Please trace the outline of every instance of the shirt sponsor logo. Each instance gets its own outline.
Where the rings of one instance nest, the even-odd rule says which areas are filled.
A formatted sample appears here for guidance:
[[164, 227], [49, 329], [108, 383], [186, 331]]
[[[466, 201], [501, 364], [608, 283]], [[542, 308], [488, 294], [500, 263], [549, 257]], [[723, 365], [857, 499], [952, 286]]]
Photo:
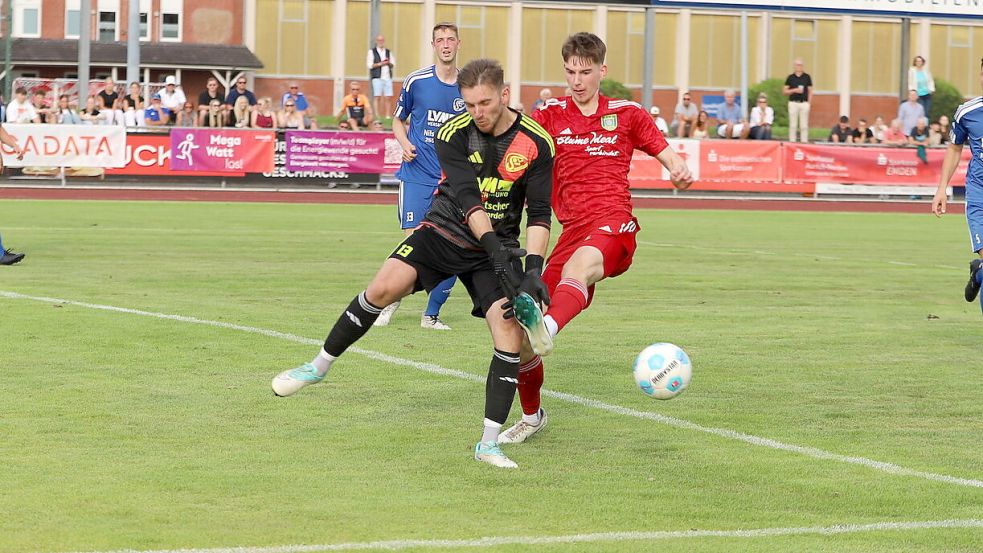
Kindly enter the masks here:
[[577, 145], [600, 144], [608, 144], [612, 145], [617, 143], [618, 135], [606, 135], [602, 133], [595, 132], [591, 132], [590, 136], [583, 135], [579, 136], [560, 136], [555, 138], [555, 143], [559, 145]]
[[455, 115], [437, 110], [427, 110], [427, 122], [432, 126], [438, 125], [442, 124]]

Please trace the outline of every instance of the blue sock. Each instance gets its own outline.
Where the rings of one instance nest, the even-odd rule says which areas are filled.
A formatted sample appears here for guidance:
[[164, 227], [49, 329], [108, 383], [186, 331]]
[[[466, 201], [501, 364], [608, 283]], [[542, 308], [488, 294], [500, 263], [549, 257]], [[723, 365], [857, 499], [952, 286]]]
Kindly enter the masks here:
[[439, 315], [442, 305], [446, 302], [453, 287], [457, 279], [455, 275], [438, 284], [431, 292], [425, 313], [426, 316], [435, 316]]

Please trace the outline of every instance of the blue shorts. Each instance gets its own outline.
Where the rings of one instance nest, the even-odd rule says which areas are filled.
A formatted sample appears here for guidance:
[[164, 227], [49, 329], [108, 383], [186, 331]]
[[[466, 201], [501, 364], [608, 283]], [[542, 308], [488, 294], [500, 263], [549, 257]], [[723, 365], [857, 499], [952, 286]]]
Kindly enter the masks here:
[[417, 227], [429, 210], [434, 196], [437, 190], [437, 184], [409, 182], [401, 181], [399, 189], [398, 211], [400, 224], [402, 229], [412, 229]]
[[983, 248], [983, 204], [977, 203], [971, 203], [967, 202], [965, 206], [966, 217], [970, 236], [971, 247], [973, 252], [977, 252]]

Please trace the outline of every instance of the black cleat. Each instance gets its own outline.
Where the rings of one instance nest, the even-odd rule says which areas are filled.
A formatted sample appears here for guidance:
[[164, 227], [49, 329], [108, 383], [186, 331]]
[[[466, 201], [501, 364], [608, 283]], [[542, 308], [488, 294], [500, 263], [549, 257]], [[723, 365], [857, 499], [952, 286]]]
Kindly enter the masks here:
[[13, 265], [21, 261], [26, 255], [22, 253], [15, 253], [9, 250], [2, 250], [3, 255], [0, 258], [0, 265]]
[[977, 297], [980, 291], [981, 286], [977, 281], [975, 276], [983, 264], [983, 259], [975, 259], [970, 262], [970, 276], [965, 288], [965, 298], [967, 302], [973, 302]]

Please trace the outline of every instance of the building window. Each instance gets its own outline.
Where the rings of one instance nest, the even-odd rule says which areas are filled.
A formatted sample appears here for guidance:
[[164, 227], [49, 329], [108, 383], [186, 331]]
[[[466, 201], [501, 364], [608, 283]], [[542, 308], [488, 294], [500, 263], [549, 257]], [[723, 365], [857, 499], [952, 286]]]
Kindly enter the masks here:
[[140, 13], [139, 18], [139, 38], [142, 40], [149, 40], [148, 13]]
[[65, 38], [70, 39], [76, 39], [80, 38], [80, 10], [76, 9], [66, 10], [65, 25]]
[[183, 0], [161, 0], [160, 10], [161, 16], [161, 22], [160, 39], [163, 41], [171, 41], [176, 42], [181, 40], [182, 36], [181, 27], [183, 11]]
[[41, 36], [40, 26], [41, 16], [41, 0], [14, 0], [14, 27], [13, 36], [36, 38]]
[[117, 15], [115, 12], [111, 12], [99, 11], [98, 34], [98, 41], [112, 42], [117, 40], [117, 30], [116, 19]]

